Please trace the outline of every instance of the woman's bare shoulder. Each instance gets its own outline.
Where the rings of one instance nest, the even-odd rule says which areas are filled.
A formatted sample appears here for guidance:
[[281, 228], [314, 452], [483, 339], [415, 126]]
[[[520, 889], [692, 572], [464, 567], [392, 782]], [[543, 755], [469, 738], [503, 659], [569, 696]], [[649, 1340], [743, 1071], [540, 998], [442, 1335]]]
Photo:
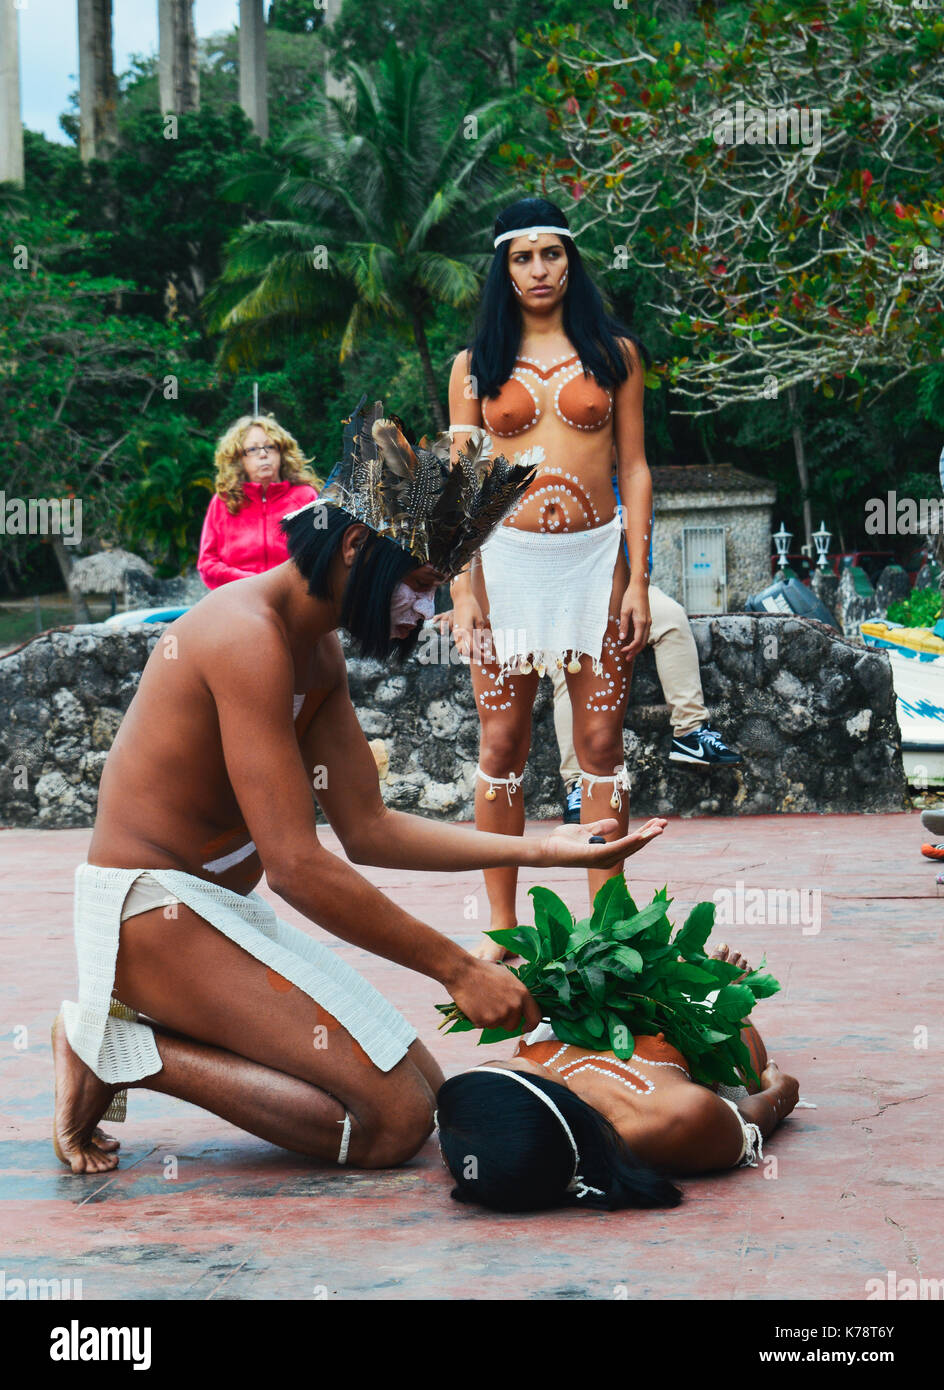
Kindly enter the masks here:
[[638, 346], [630, 337], [619, 337], [615, 340], [632, 371], [643, 371], [643, 363]]
[[705, 1086], [692, 1083], [663, 1090], [659, 1100], [666, 1124], [667, 1144], [671, 1151], [671, 1162], [678, 1165], [678, 1171], [701, 1172], [730, 1168], [738, 1161], [742, 1149], [743, 1133], [740, 1122], [729, 1105]]
[[454, 356], [451, 369], [450, 380], [457, 379], [461, 381], [469, 372], [471, 368], [471, 350], [462, 347]]

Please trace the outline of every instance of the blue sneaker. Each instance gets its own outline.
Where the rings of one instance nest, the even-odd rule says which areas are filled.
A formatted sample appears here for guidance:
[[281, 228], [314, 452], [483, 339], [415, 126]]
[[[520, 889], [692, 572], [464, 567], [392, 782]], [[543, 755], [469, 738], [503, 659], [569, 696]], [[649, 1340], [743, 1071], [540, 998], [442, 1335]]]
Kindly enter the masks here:
[[579, 824], [580, 820], [582, 800], [582, 791], [581, 780], [577, 779], [566, 792], [564, 800], [564, 813], [563, 820], [564, 824]]
[[712, 729], [707, 723], [687, 735], [673, 737], [669, 760], [692, 765], [733, 765], [742, 761], [740, 754], [726, 745], [718, 732]]

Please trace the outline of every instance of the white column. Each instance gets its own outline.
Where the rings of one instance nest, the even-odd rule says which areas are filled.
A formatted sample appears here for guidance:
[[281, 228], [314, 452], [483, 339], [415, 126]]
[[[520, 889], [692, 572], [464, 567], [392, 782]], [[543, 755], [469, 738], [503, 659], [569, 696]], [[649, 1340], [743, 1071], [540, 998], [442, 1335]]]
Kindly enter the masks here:
[[12, 0], [0, 0], [0, 181], [9, 181], [22, 185], [24, 180], [24, 164], [21, 110], [18, 35], [18, 12]]
[[78, 29], [80, 108], [80, 157], [84, 163], [93, 158], [107, 158], [117, 143], [117, 84], [114, 73], [112, 38], [112, 0], [78, 0]]
[[[326, 60], [324, 78], [326, 97], [341, 97], [350, 94], [352, 87], [349, 79], [338, 79], [330, 72]], [[329, 29], [340, 15], [342, 0], [324, 0], [323, 8], [325, 15], [322, 31]]]
[[174, 29], [175, 5], [174, 0], [158, 0], [158, 38], [159, 50], [158, 65], [159, 87], [159, 102], [161, 113], [177, 111]]
[[159, 98], [161, 111], [175, 113], [199, 109], [199, 74], [193, 12], [193, 0], [158, 0], [159, 56]]
[[263, 0], [239, 0], [239, 50], [240, 104], [261, 140], [268, 138], [266, 38]]

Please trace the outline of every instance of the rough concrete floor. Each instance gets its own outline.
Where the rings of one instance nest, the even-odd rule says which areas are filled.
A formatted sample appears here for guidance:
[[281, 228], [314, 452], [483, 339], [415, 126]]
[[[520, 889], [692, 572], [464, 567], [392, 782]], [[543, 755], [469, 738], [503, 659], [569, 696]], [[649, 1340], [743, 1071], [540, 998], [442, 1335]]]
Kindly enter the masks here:
[[[916, 815], [682, 820], [628, 866], [637, 898], [667, 882], [679, 921], [693, 902], [727, 891], [736, 910], [738, 890], [789, 888], [810, 892], [805, 920], [756, 921], [724, 926], [719, 935], [757, 961], [764, 950], [784, 989], [758, 1016], [772, 1057], [801, 1079], [801, 1094], [818, 1108], [798, 1111], [767, 1145], [769, 1163], [683, 1183], [686, 1201], [676, 1211], [500, 1217], [454, 1203], [432, 1139], [406, 1167], [385, 1173], [334, 1170], [269, 1146], [182, 1102], [139, 1090], [131, 1095], [119, 1170], [104, 1177], [72, 1177], [55, 1161], [49, 1139], [53, 1092], [49, 1029], [61, 999], [76, 997], [71, 926], [72, 870], [84, 856], [89, 831], [0, 831], [0, 923], [4, 939], [0, 1060], [4, 1119], [0, 1171], [0, 1267], [8, 1278], [81, 1278], [85, 1299], [525, 1298], [864, 1299], [869, 1279], [944, 1278], [944, 1218], [940, 1150], [944, 1031], [939, 988], [944, 891], [934, 883], [938, 867], [918, 854], [923, 835]], [[463, 913], [486, 907], [481, 875], [415, 874], [369, 869], [369, 878], [409, 910], [464, 943], [473, 942], [478, 924]], [[407, 1014], [450, 1074], [483, 1058], [468, 1037], [441, 1038], [432, 1004], [445, 996], [432, 982], [340, 943], [336, 946]], [[583, 916], [586, 884], [575, 870], [541, 874]], [[526, 921], [527, 885], [522, 881], [518, 909]], [[302, 924], [284, 904], [280, 915]]]

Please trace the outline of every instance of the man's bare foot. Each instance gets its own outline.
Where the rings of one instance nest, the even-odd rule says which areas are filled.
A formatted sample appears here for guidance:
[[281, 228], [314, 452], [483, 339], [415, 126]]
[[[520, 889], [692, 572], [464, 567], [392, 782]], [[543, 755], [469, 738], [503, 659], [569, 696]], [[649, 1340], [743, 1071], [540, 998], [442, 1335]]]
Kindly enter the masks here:
[[108, 1107], [117, 1088], [100, 1080], [73, 1051], [68, 1041], [60, 1014], [54, 1022], [52, 1030], [52, 1046], [56, 1079], [53, 1145], [57, 1157], [75, 1173], [93, 1173], [111, 1170], [117, 1166], [119, 1142], [97, 1128], [97, 1122]]
[[725, 961], [740, 968], [743, 972], [737, 979], [743, 978], [746, 974], [751, 973], [752, 968], [745, 957], [722, 943], [711, 953], [709, 958]]

